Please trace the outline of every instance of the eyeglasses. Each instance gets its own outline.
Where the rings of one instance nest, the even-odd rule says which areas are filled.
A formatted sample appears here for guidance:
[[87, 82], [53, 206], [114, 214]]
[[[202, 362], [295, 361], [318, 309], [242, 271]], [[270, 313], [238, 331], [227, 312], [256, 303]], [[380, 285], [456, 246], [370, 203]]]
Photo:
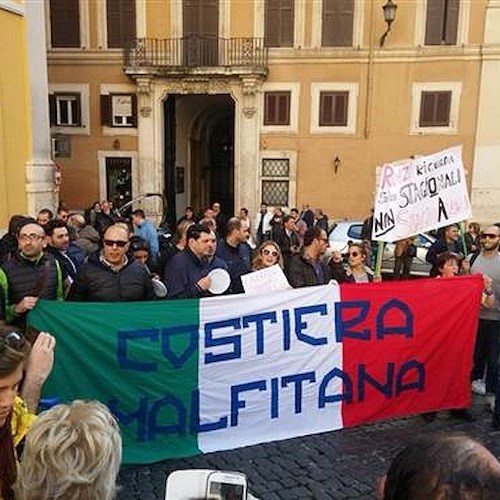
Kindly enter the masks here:
[[357, 257], [361, 254], [359, 252], [355, 251], [354, 252], [350, 252], [348, 253], [349, 257]]
[[44, 237], [45, 236], [33, 233], [31, 234], [20, 234], [18, 237], [19, 240], [24, 242], [31, 241], [37, 241], [44, 238]]
[[481, 239], [487, 239], [485, 238], [491, 239], [495, 239], [499, 237], [499, 235], [496, 235], [492, 233], [482, 233], [480, 236]]
[[262, 252], [263, 255], [268, 256], [270, 255], [274, 257], [278, 257], [278, 255], [279, 255], [277, 251], [264, 249]]
[[111, 247], [115, 245], [120, 248], [122, 248], [126, 246], [128, 242], [129, 241], [117, 240], [113, 240], [105, 239], [104, 242], [105, 245]]
[[9, 347], [18, 350], [23, 346], [25, 342], [25, 337], [20, 333], [15, 331], [11, 331], [6, 334], [0, 337], [0, 353], [3, 353], [6, 347]]

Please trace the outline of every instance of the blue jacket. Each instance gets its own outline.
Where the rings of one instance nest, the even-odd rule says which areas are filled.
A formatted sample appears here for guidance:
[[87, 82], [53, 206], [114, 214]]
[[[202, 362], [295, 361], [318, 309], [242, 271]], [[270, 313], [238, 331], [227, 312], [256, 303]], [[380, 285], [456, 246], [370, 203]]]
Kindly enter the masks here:
[[218, 240], [216, 255], [221, 259], [226, 262], [231, 279], [231, 285], [233, 293], [244, 293], [244, 291], [241, 280], [241, 276], [250, 272], [251, 272], [251, 247], [246, 243], [240, 243], [237, 248], [228, 244], [225, 239]]
[[70, 242], [67, 252], [62, 252], [53, 247], [49, 246], [47, 247], [46, 252], [51, 254], [59, 263], [63, 274], [63, 278], [70, 277], [74, 279], [78, 270], [82, 266], [85, 261], [85, 256], [80, 248], [72, 242]]
[[159, 251], [159, 243], [157, 231], [151, 222], [145, 219], [138, 225], [134, 229], [134, 235], [138, 236], [147, 241], [150, 249], [150, 253], [153, 258], [157, 258]]
[[198, 281], [212, 270], [218, 268], [228, 269], [226, 263], [216, 256], [210, 262], [197, 258], [187, 246], [183, 251], [179, 252], [170, 259], [165, 267], [164, 280], [166, 284], [168, 292], [167, 298], [195, 298], [212, 296], [211, 292], [200, 289], [197, 285]]

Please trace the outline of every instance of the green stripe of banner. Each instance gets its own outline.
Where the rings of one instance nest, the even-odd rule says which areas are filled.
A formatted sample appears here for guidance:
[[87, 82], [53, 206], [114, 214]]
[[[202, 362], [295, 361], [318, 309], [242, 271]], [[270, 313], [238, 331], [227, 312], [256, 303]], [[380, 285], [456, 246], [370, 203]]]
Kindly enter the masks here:
[[[198, 414], [195, 399], [198, 382], [198, 353], [199, 301], [194, 300], [130, 303], [72, 303], [40, 300], [29, 316], [29, 324], [40, 330], [53, 333], [57, 340], [54, 370], [44, 386], [44, 398], [56, 397], [62, 402], [78, 399], [97, 399], [108, 405], [119, 419], [123, 438], [123, 463], [150, 463], [168, 457], [184, 457], [199, 453], [195, 427]], [[124, 396], [122, 387], [126, 382], [128, 391]], [[120, 400], [115, 397], [121, 393]]]

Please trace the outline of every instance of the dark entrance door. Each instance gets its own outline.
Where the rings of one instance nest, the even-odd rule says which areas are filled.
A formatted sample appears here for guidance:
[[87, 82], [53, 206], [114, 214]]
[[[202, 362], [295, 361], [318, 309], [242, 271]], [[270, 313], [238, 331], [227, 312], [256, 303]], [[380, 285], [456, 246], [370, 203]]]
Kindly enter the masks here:
[[218, 0], [183, 0], [183, 64], [186, 66], [216, 66], [218, 63]]
[[115, 207], [119, 207], [132, 200], [132, 162], [131, 158], [125, 157], [106, 157], [106, 175], [107, 199], [113, 202]]
[[210, 153], [208, 174], [210, 178], [208, 183], [209, 189], [209, 199], [213, 201], [219, 201], [225, 213], [230, 215], [235, 213], [234, 200], [234, 127], [234, 106], [232, 106], [227, 111], [214, 125], [209, 142], [209, 155]]

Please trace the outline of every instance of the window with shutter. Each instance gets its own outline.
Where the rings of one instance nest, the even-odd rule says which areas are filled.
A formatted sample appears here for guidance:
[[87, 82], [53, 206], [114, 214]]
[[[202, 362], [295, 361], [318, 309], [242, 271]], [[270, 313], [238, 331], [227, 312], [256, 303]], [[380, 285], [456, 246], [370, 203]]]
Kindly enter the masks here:
[[71, 48], [80, 46], [80, 32], [79, 9], [79, 0], [50, 0], [50, 16], [51, 46], [54, 48]]
[[345, 46], [352, 46], [353, 42], [354, 3], [354, 0], [322, 0], [322, 46], [326, 47]]
[[345, 127], [348, 123], [348, 109], [349, 91], [323, 91], [320, 92], [319, 113], [319, 126], [340, 126]]
[[264, 97], [264, 125], [290, 125], [290, 107], [291, 93], [288, 91], [283, 91], [281, 92], [265, 92]]
[[137, 103], [135, 94], [107, 94], [100, 96], [101, 114], [101, 125], [111, 127], [137, 127]]
[[107, 26], [108, 48], [121, 48], [130, 45], [136, 37], [136, 23], [135, 0], [106, 0]]
[[294, 40], [294, 0], [265, 0], [265, 45], [268, 47], [292, 47]]
[[425, 45], [455, 45], [457, 41], [459, 10], [459, 0], [427, 0], [426, 26], [425, 41]]
[[64, 94], [54, 94], [52, 98], [53, 100], [53, 110], [51, 113], [53, 119], [53, 125], [67, 127], [81, 127], [81, 97], [79, 93], [66, 93]]
[[420, 127], [447, 127], [450, 123], [450, 115], [452, 92], [450, 91], [423, 91], [421, 94], [421, 98], [419, 124]]

